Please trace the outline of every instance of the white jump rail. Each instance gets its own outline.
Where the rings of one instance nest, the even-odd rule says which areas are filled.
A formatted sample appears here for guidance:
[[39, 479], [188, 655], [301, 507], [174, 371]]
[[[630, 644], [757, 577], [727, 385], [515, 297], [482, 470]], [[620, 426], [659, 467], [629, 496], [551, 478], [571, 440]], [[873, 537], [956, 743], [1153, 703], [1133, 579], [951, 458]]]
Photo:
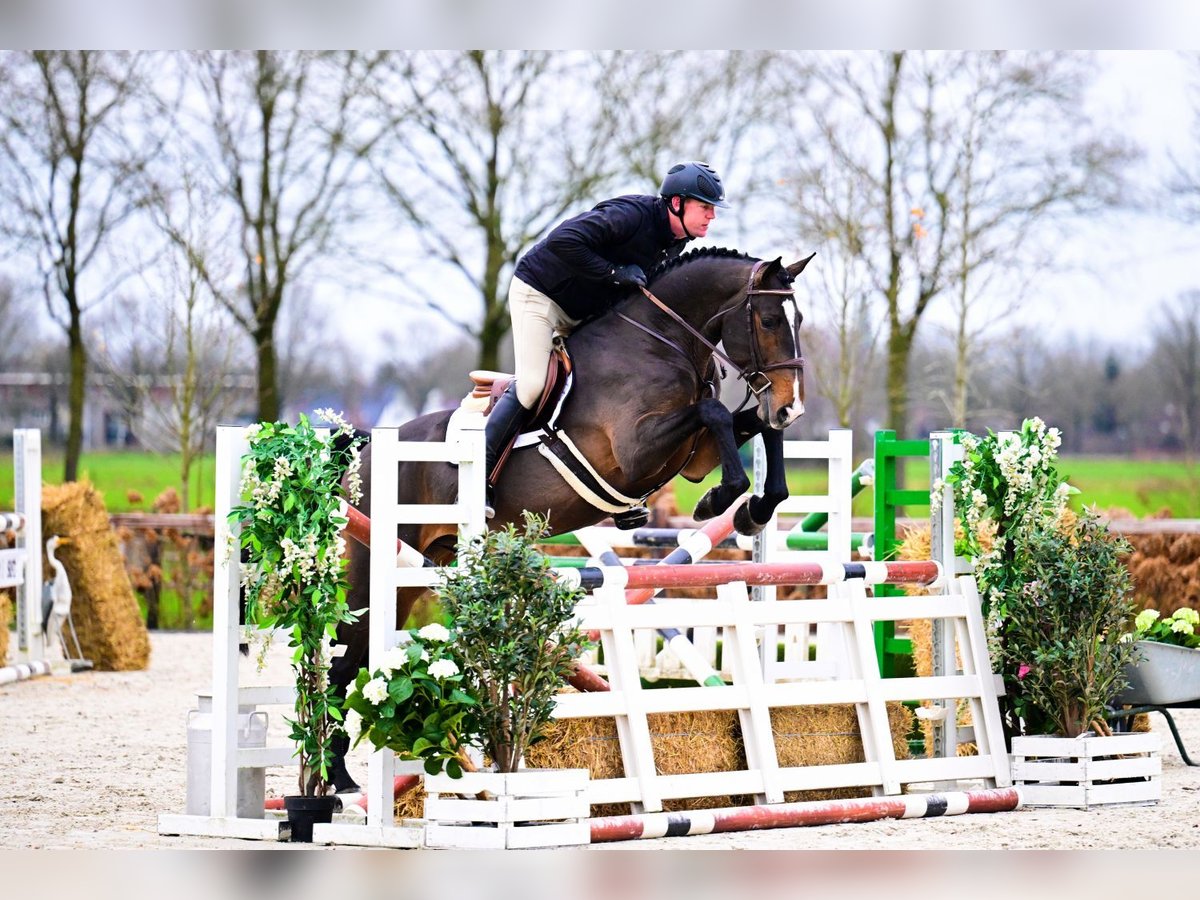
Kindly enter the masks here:
[[41, 632], [41, 605], [43, 580], [41, 494], [42, 476], [40, 431], [36, 429], [15, 429], [13, 433], [15, 514], [21, 521], [15, 547], [0, 550], [0, 587], [15, 587], [16, 645], [12, 654], [13, 677], [5, 677], [0, 668], [0, 683], [17, 679], [19, 668], [30, 673], [48, 671], [48, 664], [44, 661], [50, 650]]
[[[861, 580], [830, 585], [830, 598], [821, 600], [751, 602], [744, 582], [720, 586], [717, 600], [661, 600], [654, 606], [626, 606], [621, 589], [598, 590], [595, 602], [579, 606], [584, 627], [601, 630], [612, 691], [600, 694], [572, 694], [559, 697], [555, 714], [559, 718], [615, 717], [624, 763], [625, 777], [591, 781], [587, 795], [590, 803], [632, 803], [635, 812], [662, 810], [663, 800], [690, 797], [754, 794], [760, 803], [781, 803], [784, 791], [859, 786], [870, 786], [876, 794], [898, 795], [901, 784], [981, 779], [1001, 788], [1011, 783], [996, 697], [1002, 686], [989, 666], [983, 622], [973, 578], [966, 576], [949, 583], [937, 597], [869, 598]], [[734, 772], [657, 775], [647, 717], [654, 712], [736, 709], [744, 738], [748, 769]], [[734, 678], [729, 686], [648, 690], [641, 687], [632, 635], [636, 630], [663, 627], [720, 627]], [[824, 766], [779, 768], [772, 736], [769, 709], [778, 706], [855, 704], [866, 762]], [[968, 699], [977, 723], [978, 756], [896, 760], [885, 706], [888, 700]], [[921, 617], [946, 621], [957, 641], [963, 674], [926, 678], [880, 678], [871, 634], [874, 621]], [[835, 679], [783, 682], [763, 677], [755, 634], [765, 626], [822, 624], [842, 625], [848, 669]]]

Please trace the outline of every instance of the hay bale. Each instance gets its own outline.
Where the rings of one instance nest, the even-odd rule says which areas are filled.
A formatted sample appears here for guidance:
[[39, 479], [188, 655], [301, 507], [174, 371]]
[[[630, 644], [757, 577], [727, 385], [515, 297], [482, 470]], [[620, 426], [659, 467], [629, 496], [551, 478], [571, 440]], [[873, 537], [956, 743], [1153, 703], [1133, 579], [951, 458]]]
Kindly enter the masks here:
[[[737, 717], [735, 711], [713, 711], [651, 714], [647, 716], [657, 774], [665, 775], [738, 770], [744, 768], [744, 756], [735, 729]], [[525, 756], [527, 766], [543, 768], [587, 768], [593, 779], [619, 778], [625, 775], [615, 721], [611, 718], [586, 718], [553, 721], [544, 740], [529, 748]], [[718, 796], [665, 800], [664, 811], [676, 811], [744, 805], [745, 797]], [[628, 815], [631, 811], [629, 804], [599, 804], [592, 806], [592, 816]]]
[[73, 590], [72, 617], [84, 656], [93, 661], [97, 670], [120, 671], [146, 669], [149, 659], [149, 638], [121, 554], [117, 537], [111, 528], [102, 495], [87, 481], [43, 486], [43, 535], [68, 537], [71, 542], [57, 549], [56, 556], [64, 565]]
[[14, 610], [14, 600], [9, 589], [0, 589], [0, 667], [6, 664], [9, 642], [9, 628], [12, 621]]
[[1194, 562], [1200, 558], [1200, 534], [1185, 533], [1177, 536], [1170, 545], [1167, 555], [1172, 563], [1181, 567]]
[[[866, 760], [855, 705], [844, 705], [773, 708], [770, 712], [778, 763], [781, 767], [830, 765], [861, 762]], [[897, 759], [909, 759], [908, 736], [914, 720], [913, 713], [902, 702], [893, 701], [886, 704], [894, 752]], [[871, 796], [873, 790], [867, 786], [784, 792], [786, 802], [850, 799]]]

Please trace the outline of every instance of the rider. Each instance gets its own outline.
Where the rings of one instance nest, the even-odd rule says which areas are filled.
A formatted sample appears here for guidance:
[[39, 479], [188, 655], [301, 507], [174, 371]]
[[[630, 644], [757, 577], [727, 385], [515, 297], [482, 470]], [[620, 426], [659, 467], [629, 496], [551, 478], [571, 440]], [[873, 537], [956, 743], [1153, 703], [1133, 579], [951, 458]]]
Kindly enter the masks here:
[[633, 289], [646, 286], [646, 271], [662, 261], [680, 255], [688, 240], [705, 236], [718, 207], [728, 207], [720, 177], [704, 162], [687, 162], [670, 167], [657, 195], [627, 195], [604, 201], [589, 211], [562, 222], [518, 261], [508, 293], [515, 355], [515, 380], [500, 398], [486, 420], [487, 518], [494, 516], [491, 476], [499, 457], [530, 416], [544, 388], [554, 335], [567, 335], [584, 320], [597, 317]]

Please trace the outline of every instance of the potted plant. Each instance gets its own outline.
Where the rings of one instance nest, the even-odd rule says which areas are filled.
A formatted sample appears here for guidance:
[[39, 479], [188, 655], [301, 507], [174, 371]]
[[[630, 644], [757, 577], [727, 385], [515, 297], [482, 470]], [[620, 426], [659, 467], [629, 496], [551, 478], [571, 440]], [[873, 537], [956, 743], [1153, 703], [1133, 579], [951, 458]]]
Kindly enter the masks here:
[[1015, 692], [1025, 710], [1038, 711], [1026, 725], [1036, 725], [1041, 732], [1073, 737], [1090, 730], [1106, 735], [1105, 710], [1126, 684], [1125, 667], [1134, 655], [1133, 645], [1121, 638], [1133, 615], [1128, 572], [1122, 561], [1130, 546], [1091, 513], [1084, 513], [1069, 527], [1036, 531], [1022, 537], [1018, 553], [1025, 583], [1006, 597], [1007, 624], [1002, 651], [1003, 669], [1016, 672]]
[[[964, 523], [955, 551], [970, 558], [979, 583], [991, 654], [1006, 683], [1006, 725], [1010, 734], [1063, 733], [1086, 729], [1123, 685], [1122, 672], [1130, 652], [1119, 644], [1122, 625], [1131, 615], [1128, 574], [1120, 558], [1130, 549], [1091, 514], [1078, 518], [1066, 505], [1073, 490], [1056, 467], [1059, 431], [1032, 417], [1016, 432], [961, 435], [964, 455], [947, 476]], [[1042, 677], [1059, 681], [1054, 696], [1042, 689]], [[1078, 696], [1066, 699], [1067, 684]], [[940, 496], [940, 485], [935, 485], [934, 498]]]
[[1135, 656], [1124, 671], [1130, 686], [1115, 699], [1118, 704], [1163, 706], [1200, 699], [1200, 636], [1196, 630], [1200, 617], [1196, 610], [1184, 607], [1165, 618], [1155, 609], [1144, 609], [1134, 619], [1134, 631], [1124, 636], [1134, 646]]
[[[474, 538], [463, 549], [456, 568], [449, 569], [435, 592], [449, 627], [435, 624], [407, 632], [374, 671], [361, 670], [348, 697], [347, 730], [377, 747], [389, 747], [404, 758], [425, 760], [427, 845], [493, 847], [540, 846], [587, 842], [586, 826], [573, 820], [587, 816], [586, 770], [518, 771], [525, 749], [542, 737], [552, 718], [555, 698], [587, 642], [585, 635], [573, 624], [574, 608], [584, 592], [561, 584], [534, 543], [546, 533], [546, 520], [527, 512], [523, 531], [511, 526]], [[477, 750], [492, 763], [489, 771], [469, 771], [468, 748]], [[488, 823], [493, 828], [475, 829], [471, 823]], [[537, 827], [516, 827], [537, 819]]]
[[[240, 491], [242, 502], [231, 511], [230, 519], [240, 527], [241, 579], [245, 589], [246, 623], [261, 628], [287, 631], [296, 686], [295, 718], [288, 719], [299, 762], [298, 795], [285, 797], [293, 841], [311, 841], [313, 822], [330, 822], [338, 800], [331, 795], [328, 768], [331, 758], [331, 741], [342, 720], [340, 701], [329, 684], [327, 643], [340, 623], [351, 621], [356, 614], [347, 608], [343, 529], [347, 520], [340, 512], [341, 501], [357, 502], [358, 440], [352, 427], [330, 409], [316, 414], [337, 427], [328, 437], [318, 433], [304, 414], [295, 426], [280, 422], [250, 426]], [[342, 487], [343, 476], [348, 475], [349, 490]]]
[[463, 687], [462, 655], [455, 633], [438, 622], [401, 632], [398, 644], [386, 652], [375, 670], [361, 669], [346, 695], [344, 727], [354, 746], [365, 740], [377, 749], [390, 748], [403, 759], [423, 761], [426, 773], [433, 775], [446, 771], [451, 778], [460, 778], [465, 764], [470, 765], [465, 751], [477, 737], [476, 723], [471, 715], [478, 707], [476, 699]]

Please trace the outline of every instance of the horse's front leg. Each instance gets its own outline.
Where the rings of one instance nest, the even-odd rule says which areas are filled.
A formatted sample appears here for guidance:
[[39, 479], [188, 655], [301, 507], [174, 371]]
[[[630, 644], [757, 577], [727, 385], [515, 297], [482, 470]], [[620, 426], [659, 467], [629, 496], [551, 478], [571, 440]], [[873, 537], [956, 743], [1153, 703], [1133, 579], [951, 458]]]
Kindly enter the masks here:
[[718, 400], [710, 398], [699, 401], [694, 409], [717, 447], [721, 470], [721, 482], [704, 494], [695, 506], [693, 517], [699, 521], [707, 520], [726, 511], [732, 503], [750, 487], [750, 481], [746, 474], [738, 452], [738, 442], [735, 436], [734, 415]]
[[764, 427], [755, 410], [744, 410], [733, 418], [733, 430], [739, 446], [756, 434], [762, 435], [766, 457], [766, 473], [762, 483], [754, 486], [759, 491], [736, 511], [734, 519], [735, 528], [739, 533], [749, 535], [759, 534], [770, 521], [777, 507], [789, 495], [783, 451], [783, 433], [775, 429]]

